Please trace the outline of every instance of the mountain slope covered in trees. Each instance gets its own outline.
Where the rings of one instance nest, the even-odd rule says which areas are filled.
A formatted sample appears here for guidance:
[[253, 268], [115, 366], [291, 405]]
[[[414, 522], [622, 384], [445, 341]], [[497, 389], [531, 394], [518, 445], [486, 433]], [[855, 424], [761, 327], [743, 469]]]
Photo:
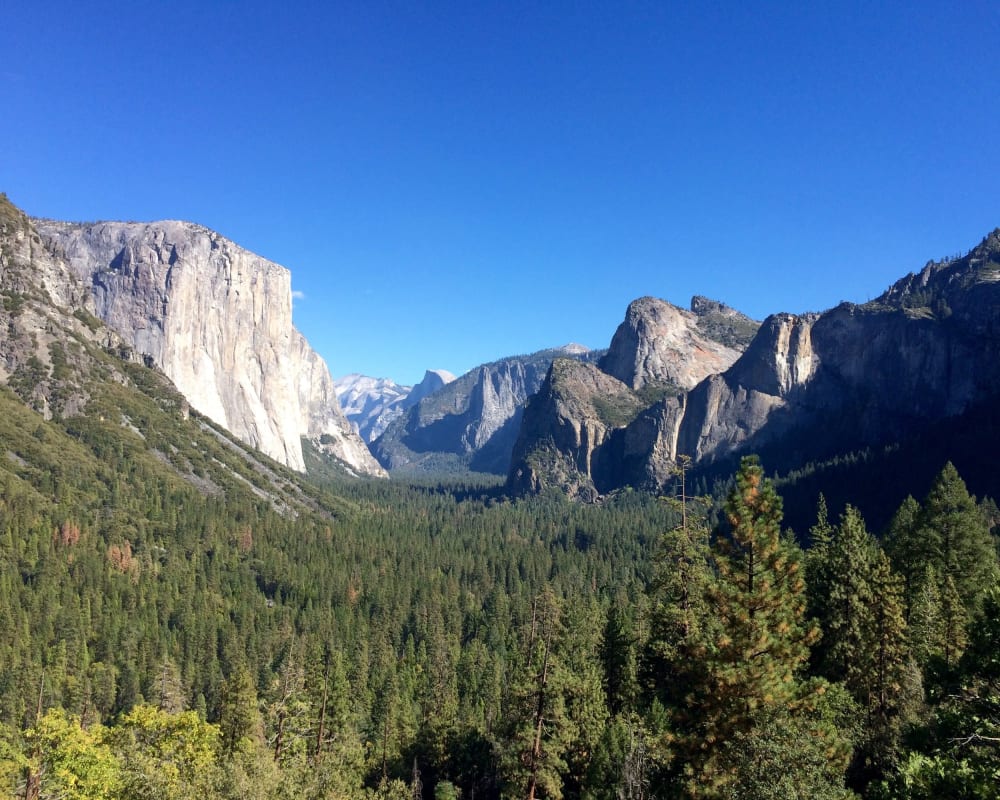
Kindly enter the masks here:
[[[791, 482], [772, 483], [763, 463], [749, 457], [708, 496], [682, 458], [661, 498], [624, 488], [595, 504], [577, 504], [554, 492], [514, 501], [492, 483], [410, 485], [351, 478], [306, 445], [310, 480], [254, 452], [190, 409], [174, 387], [89, 314], [68, 312], [40, 283], [57, 264], [29, 243], [29, 260], [13, 263], [3, 250], [0, 415], [0, 792], [27, 800], [46, 798], [583, 798], [994, 798], [1000, 765], [1000, 597], [996, 502], [970, 495], [960, 463], [910, 469], [901, 454], [890, 477], [877, 457], [826, 462]], [[884, 525], [871, 523], [848, 493], [853, 474], [906, 493]], [[802, 489], [809, 522], [789, 532], [780, 491]]]
[[[844, 303], [821, 314], [775, 314], [764, 321], [743, 354], [728, 368], [663, 397], [618, 402], [630, 389], [627, 371], [578, 379], [584, 373], [557, 364], [524, 414], [507, 484], [512, 492], [536, 492], [552, 487], [594, 498], [628, 486], [659, 492], [680, 457], [691, 458], [695, 476], [707, 485], [732, 473], [743, 454], [756, 453], [791, 486], [806, 474], [834, 469], [842, 462], [876, 462], [892, 473], [896, 464], [905, 472], [901, 482], [892, 481], [880, 503], [872, 496], [871, 470], [839, 472], [840, 486], [829, 486], [845, 502], [858, 502], [882, 523], [905, 495], [910, 472], [924, 487], [945, 461], [955, 460], [979, 491], [999, 495], [998, 473], [983, 455], [1000, 445], [993, 418], [1000, 403], [1000, 373], [995, 355], [1000, 348], [1000, 229], [964, 256], [929, 265], [899, 281], [877, 300], [861, 305]], [[646, 363], [652, 346], [616, 334], [627, 347], [614, 363]], [[821, 487], [809, 481], [812, 497], [800, 495], [791, 508], [796, 524]], [[626, 413], [606, 414], [609, 397]], [[641, 331], [656, 327], [643, 317]], [[617, 378], [622, 384], [614, 389], [606, 384]]]

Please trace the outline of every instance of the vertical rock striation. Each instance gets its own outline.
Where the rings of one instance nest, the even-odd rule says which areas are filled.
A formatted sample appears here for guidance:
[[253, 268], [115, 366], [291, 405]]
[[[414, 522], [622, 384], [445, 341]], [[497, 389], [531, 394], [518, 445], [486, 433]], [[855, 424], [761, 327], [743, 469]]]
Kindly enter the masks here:
[[743, 348], [735, 334], [728, 343], [705, 322], [726, 318], [737, 324], [748, 325], [751, 332], [756, 329], [756, 323], [722, 304], [696, 297], [691, 304], [698, 312], [685, 310], [657, 298], [644, 297], [632, 302], [627, 309], [625, 319], [615, 333], [607, 353], [599, 364], [601, 369], [637, 391], [660, 386], [689, 389], [710, 374], [722, 372], [735, 362]]
[[[600, 387], [605, 401], [620, 405], [625, 388], [652, 404], [604, 431], [598, 443], [560, 435], [563, 431], [594, 427], [602, 407], [582, 380], [566, 381], [553, 374], [542, 389], [546, 396], [528, 406], [509, 481], [514, 490], [536, 491], [547, 486], [563, 486], [580, 496], [579, 484], [590, 480], [599, 495], [627, 485], [658, 490], [668, 478], [679, 455], [689, 456], [698, 470], [728, 472], [742, 453], [757, 452], [772, 469], [788, 471], [868, 448], [911, 440], [941, 422], [996, 404], [1000, 390], [1000, 228], [962, 258], [930, 265], [900, 280], [881, 297], [863, 305], [844, 303], [821, 314], [775, 314], [764, 321], [743, 354], [726, 365], [718, 360], [718, 350], [704, 345], [689, 313], [648, 297], [633, 302], [601, 367], [618, 382]], [[717, 335], [728, 336], [750, 330], [721, 305], [696, 297], [691, 306]], [[682, 390], [652, 402], [648, 388], [660, 385]], [[601, 471], [593, 470], [594, 452], [600, 452]]]
[[[525, 410], [508, 477], [508, 485], [514, 493], [536, 492], [553, 485], [579, 498], [590, 499], [627, 485], [657, 489], [665, 482], [690, 430], [688, 391], [697, 390], [738, 361], [759, 327], [757, 322], [719, 302], [702, 297], [693, 297], [690, 312], [651, 296], [631, 302], [608, 350], [597, 365], [554, 362], [543, 386]], [[709, 428], [715, 417], [706, 417]], [[707, 436], [719, 433], [713, 428]]]
[[373, 444], [373, 453], [387, 469], [421, 472], [463, 471], [469, 470], [505, 475], [508, 470], [525, 403], [540, 387], [553, 360], [559, 357], [581, 360], [593, 358], [593, 354], [581, 345], [570, 344], [560, 348], [544, 350], [530, 355], [516, 356], [481, 365], [432, 392], [390, 422], [385, 431]]
[[184, 222], [76, 224], [35, 219], [36, 229], [52, 251], [64, 258], [76, 278], [90, 289], [96, 314], [138, 352], [150, 358], [169, 377], [195, 408], [269, 456], [299, 471], [304, 470], [300, 436], [322, 440], [327, 450], [359, 474], [381, 474], [381, 470], [341, 413], [327, 367], [292, 324], [291, 284], [288, 270], [250, 252], [204, 227]]

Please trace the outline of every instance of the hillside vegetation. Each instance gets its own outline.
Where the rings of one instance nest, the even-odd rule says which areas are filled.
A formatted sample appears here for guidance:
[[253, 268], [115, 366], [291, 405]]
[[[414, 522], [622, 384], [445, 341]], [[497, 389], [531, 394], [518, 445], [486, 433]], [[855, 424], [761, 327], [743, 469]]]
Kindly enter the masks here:
[[[413, 484], [352, 478], [315, 448], [307, 448], [308, 479], [251, 450], [194, 411], [170, 383], [87, 312], [74, 284], [57, 282], [59, 262], [37, 244], [24, 217], [0, 200], [0, 372], [0, 793], [26, 800], [169, 798], [411, 798], [635, 800], [658, 798], [995, 798], [1000, 768], [1000, 592], [996, 502], [970, 495], [960, 470], [988, 471], [988, 453], [969, 454], [995, 430], [995, 406], [986, 402], [905, 442], [812, 463], [773, 482], [757, 457], [744, 457], [734, 475], [696, 475], [682, 457], [662, 498], [622, 488], [586, 506], [552, 491], [512, 501], [494, 481]], [[797, 530], [788, 530], [780, 488], [793, 502]], [[599, 409], [609, 419], [634, 414], [628, 403]], [[879, 512], [869, 525], [858, 504]], [[51, 296], [80, 305], [71, 313]], [[955, 451], [959, 468], [939, 455]]]

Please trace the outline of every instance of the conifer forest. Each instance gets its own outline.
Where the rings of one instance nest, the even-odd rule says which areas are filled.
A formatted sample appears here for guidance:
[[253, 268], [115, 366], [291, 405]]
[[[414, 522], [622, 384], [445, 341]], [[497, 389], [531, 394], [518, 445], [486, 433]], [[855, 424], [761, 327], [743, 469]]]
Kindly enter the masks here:
[[[146, 445], [184, 439], [146, 391], [126, 412], [142, 424], [143, 436], [96, 413], [45, 422], [4, 388], [0, 431], [8, 453], [0, 477], [0, 781], [5, 797], [38, 798], [531, 798], [607, 800], [654, 798], [995, 798], [1000, 778], [1000, 586], [997, 579], [996, 504], [971, 496], [954, 465], [942, 464], [928, 491], [897, 506], [884, 530], [870, 530], [857, 506], [830, 507], [819, 493], [808, 530], [785, 526], [782, 500], [763, 464], [748, 456], [731, 478], [708, 487], [692, 482], [682, 462], [673, 486], [660, 497], [625, 490], [593, 506], [553, 494], [512, 501], [494, 483], [414, 484], [275, 472], [309, 501], [292, 510], [253, 486], [253, 474], [210, 492], [179, 478]], [[201, 445], [217, 448], [196, 472], [227, 462], [233, 475], [241, 468], [210, 436]]]

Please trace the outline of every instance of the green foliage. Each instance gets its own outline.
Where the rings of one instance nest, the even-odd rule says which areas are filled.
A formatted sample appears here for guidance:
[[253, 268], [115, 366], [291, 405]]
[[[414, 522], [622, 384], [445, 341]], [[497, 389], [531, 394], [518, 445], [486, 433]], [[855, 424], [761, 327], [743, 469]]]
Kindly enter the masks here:
[[739, 313], [728, 313], [720, 308], [719, 310], [707, 310], [698, 316], [697, 327], [707, 338], [717, 341], [727, 346], [741, 350], [745, 349], [753, 339], [759, 327], [759, 323]]
[[943, 580], [951, 578], [966, 608], [975, 611], [982, 593], [996, 573], [996, 552], [985, 521], [953, 465], [948, 462], [935, 481], [924, 503], [918, 536], [926, 539], [925, 551], [930, 554], [930, 562], [937, 567]]
[[110, 800], [117, 797], [121, 776], [121, 762], [107, 745], [102, 742], [103, 731], [99, 726], [86, 730], [80, 726], [80, 721], [62, 710], [52, 709], [39, 719], [36, 725], [25, 733], [25, 746], [29, 755], [25, 781], [38, 787], [39, 797], [58, 797], [70, 800]]
[[611, 428], [617, 428], [624, 427], [634, 420], [644, 406], [635, 394], [623, 392], [614, 397], [595, 396], [591, 399], [591, 403], [598, 417], [603, 424]]
[[829, 542], [821, 542], [810, 554], [812, 564], [810, 609], [821, 625], [822, 637], [814, 654], [814, 661], [819, 664], [819, 673], [832, 680], [844, 681], [857, 699], [863, 694], [869, 671], [861, 656], [870, 649], [873, 623], [873, 575], [877, 546], [873, 537], [868, 533], [858, 510], [848, 505], [838, 526], [831, 532]]
[[[812, 632], [804, 617], [801, 557], [779, 533], [780, 503], [757, 465], [745, 465], [727, 509], [731, 524], [711, 549], [707, 516], [688, 498], [673, 506], [627, 492], [596, 508], [551, 497], [508, 503], [486, 484], [412, 486], [335, 478], [311, 483], [251, 453], [195, 413], [154, 371], [81, 348], [122, 382], [92, 381], [85, 414], [46, 422], [5, 389], [0, 394], [0, 662], [0, 780], [5, 791], [22, 790], [26, 774], [57, 782], [58, 791], [122, 797], [412, 797], [418, 772], [427, 798], [439, 789], [463, 797], [498, 798], [504, 784], [523, 797], [533, 774], [536, 796], [660, 798], [671, 791], [665, 779], [706, 778], [701, 794], [764, 791], [751, 766], [783, 760], [818, 797], [838, 789], [848, 739], [866, 754], [866, 729], [850, 714], [823, 710], [843, 689], [802, 675]], [[53, 376], [78, 381], [73, 344], [49, 350]], [[968, 669], [974, 636], [960, 661], [955, 645], [951, 681]], [[897, 591], [873, 571], [871, 599]], [[942, 758], [936, 738], [922, 752]], [[778, 727], [800, 733], [799, 749]], [[946, 719], [944, 702], [933, 708], [935, 721]], [[947, 617], [939, 588], [938, 619]], [[649, 551], [661, 539], [655, 568]]]
[[704, 665], [716, 633], [716, 618], [708, 597], [713, 584], [709, 544], [710, 535], [704, 503], [681, 495], [680, 522], [664, 533], [654, 557], [655, 570], [651, 586], [653, 601], [650, 613], [650, 632], [644, 660], [645, 681], [656, 698], [682, 723], [696, 688], [705, 681]]
[[995, 587], [984, 595], [981, 609], [970, 628], [969, 646], [960, 663], [958, 683], [934, 710], [926, 732], [927, 738], [920, 749], [909, 754], [895, 779], [885, 783], [885, 795], [913, 800], [949, 797], [971, 798], [977, 800], [996, 797], [996, 789], [1000, 781], [1000, 649], [1000, 588]]
[[104, 325], [101, 321], [85, 309], [81, 308], [74, 309], [73, 316], [82, 323], [92, 332], [96, 332]]
[[948, 463], [937, 476], [921, 508], [909, 497], [891, 523], [887, 538], [887, 548], [895, 568], [905, 577], [907, 588], [907, 606], [912, 609], [919, 580], [923, 577], [927, 564], [933, 567], [940, 583], [938, 591], [943, 591], [948, 580], [952, 581], [962, 603], [968, 611], [974, 612], [984, 587], [989, 585], [996, 574], [997, 564], [996, 549], [986, 520], [952, 464]]
[[799, 555], [780, 534], [781, 502], [771, 483], [764, 478], [762, 468], [753, 459], [745, 459], [725, 507], [730, 531], [716, 539], [713, 556], [718, 578], [711, 586], [709, 595], [720, 626], [711, 651], [713, 699], [725, 713], [716, 722], [739, 729], [758, 706], [789, 701], [796, 691], [794, 677], [808, 657], [808, 646], [818, 638], [818, 630], [804, 622], [805, 586]]
[[[713, 572], [695, 566], [698, 609], [686, 624], [681, 581], [661, 580], [661, 634], [654, 633], [654, 647], [669, 666], [664, 679], [682, 675], [683, 690], [660, 693], [674, 707], [672, 729], [666, 734], [675, 758], [672, 783], [683, 783], [686, 797], [762, 796], [766, 781], [752, 770], [764, 762], [787, 761], [794, 744], [776, 742], [769, 727], [798, 730], [811, 744], [823, 740], [809, 756], [800, 741], [801, 773], [790, 778], [813, 791], [826, 787], [818, 796], [839, 796], [847, 749], [843, 734], [815, 714], [829, 688], [825, 681], [802, 681], [801, 675], [819, 630], [805, 621], [805, 584], [798, 551], [780, 534], [781, 502], [756, 459], [745, 459], [725, 507], [729, 528], [716, 537], [711, 553]], [[679, 541], [696, 565], [702, 560], [702, 545], [683, 534]]]
[[502, 768], [505, 795], [533, 798], [537, 795], [558, 800], [562, 797], [563, 776], [567, 769], [566, 757], [574, 734], [573, 723], [567, 705], [571, 677], [562, 660], [561, 646], [565, 631], [561, 604], [550, 588], [546, 587], [533, 604], [530, 626], [525, 633], [523, 666], [518, 673], [511, 697], [510, 716], [503, 735]]
[[220, 700], [220, 728], [222, 749], [230, 758], [239, 750], [247, 750], [259, 733], [260, 721], [257, 706], [256, 690], [252, 679], [245, 667], [240, 666], [236, 668], [232, 675], [222, 684]]
[[139, 800], [179, 800], [186, 798], [210, 796], [213, 776], [220, 753], [219, 746], [220, 735], [218, 726], [207, 723], [193, 711], [172, 713], [144, 705], [135, 707], [107, 732], [105, 740], [120, 760], [122, 796]]
[[817, 724], [817, 720], [806, 715], [793, 715], [783, 707], [765, 707], [759, 712], [751, 726], [734, 734], [724, 745], [724, 758], [736, 777], [720, 796], [734, 800], [848, 800], [856, 796], [843, 786], [844, 762], [830, 758], [830, 746], [838, 747], [836, 729], [831, 725]]

